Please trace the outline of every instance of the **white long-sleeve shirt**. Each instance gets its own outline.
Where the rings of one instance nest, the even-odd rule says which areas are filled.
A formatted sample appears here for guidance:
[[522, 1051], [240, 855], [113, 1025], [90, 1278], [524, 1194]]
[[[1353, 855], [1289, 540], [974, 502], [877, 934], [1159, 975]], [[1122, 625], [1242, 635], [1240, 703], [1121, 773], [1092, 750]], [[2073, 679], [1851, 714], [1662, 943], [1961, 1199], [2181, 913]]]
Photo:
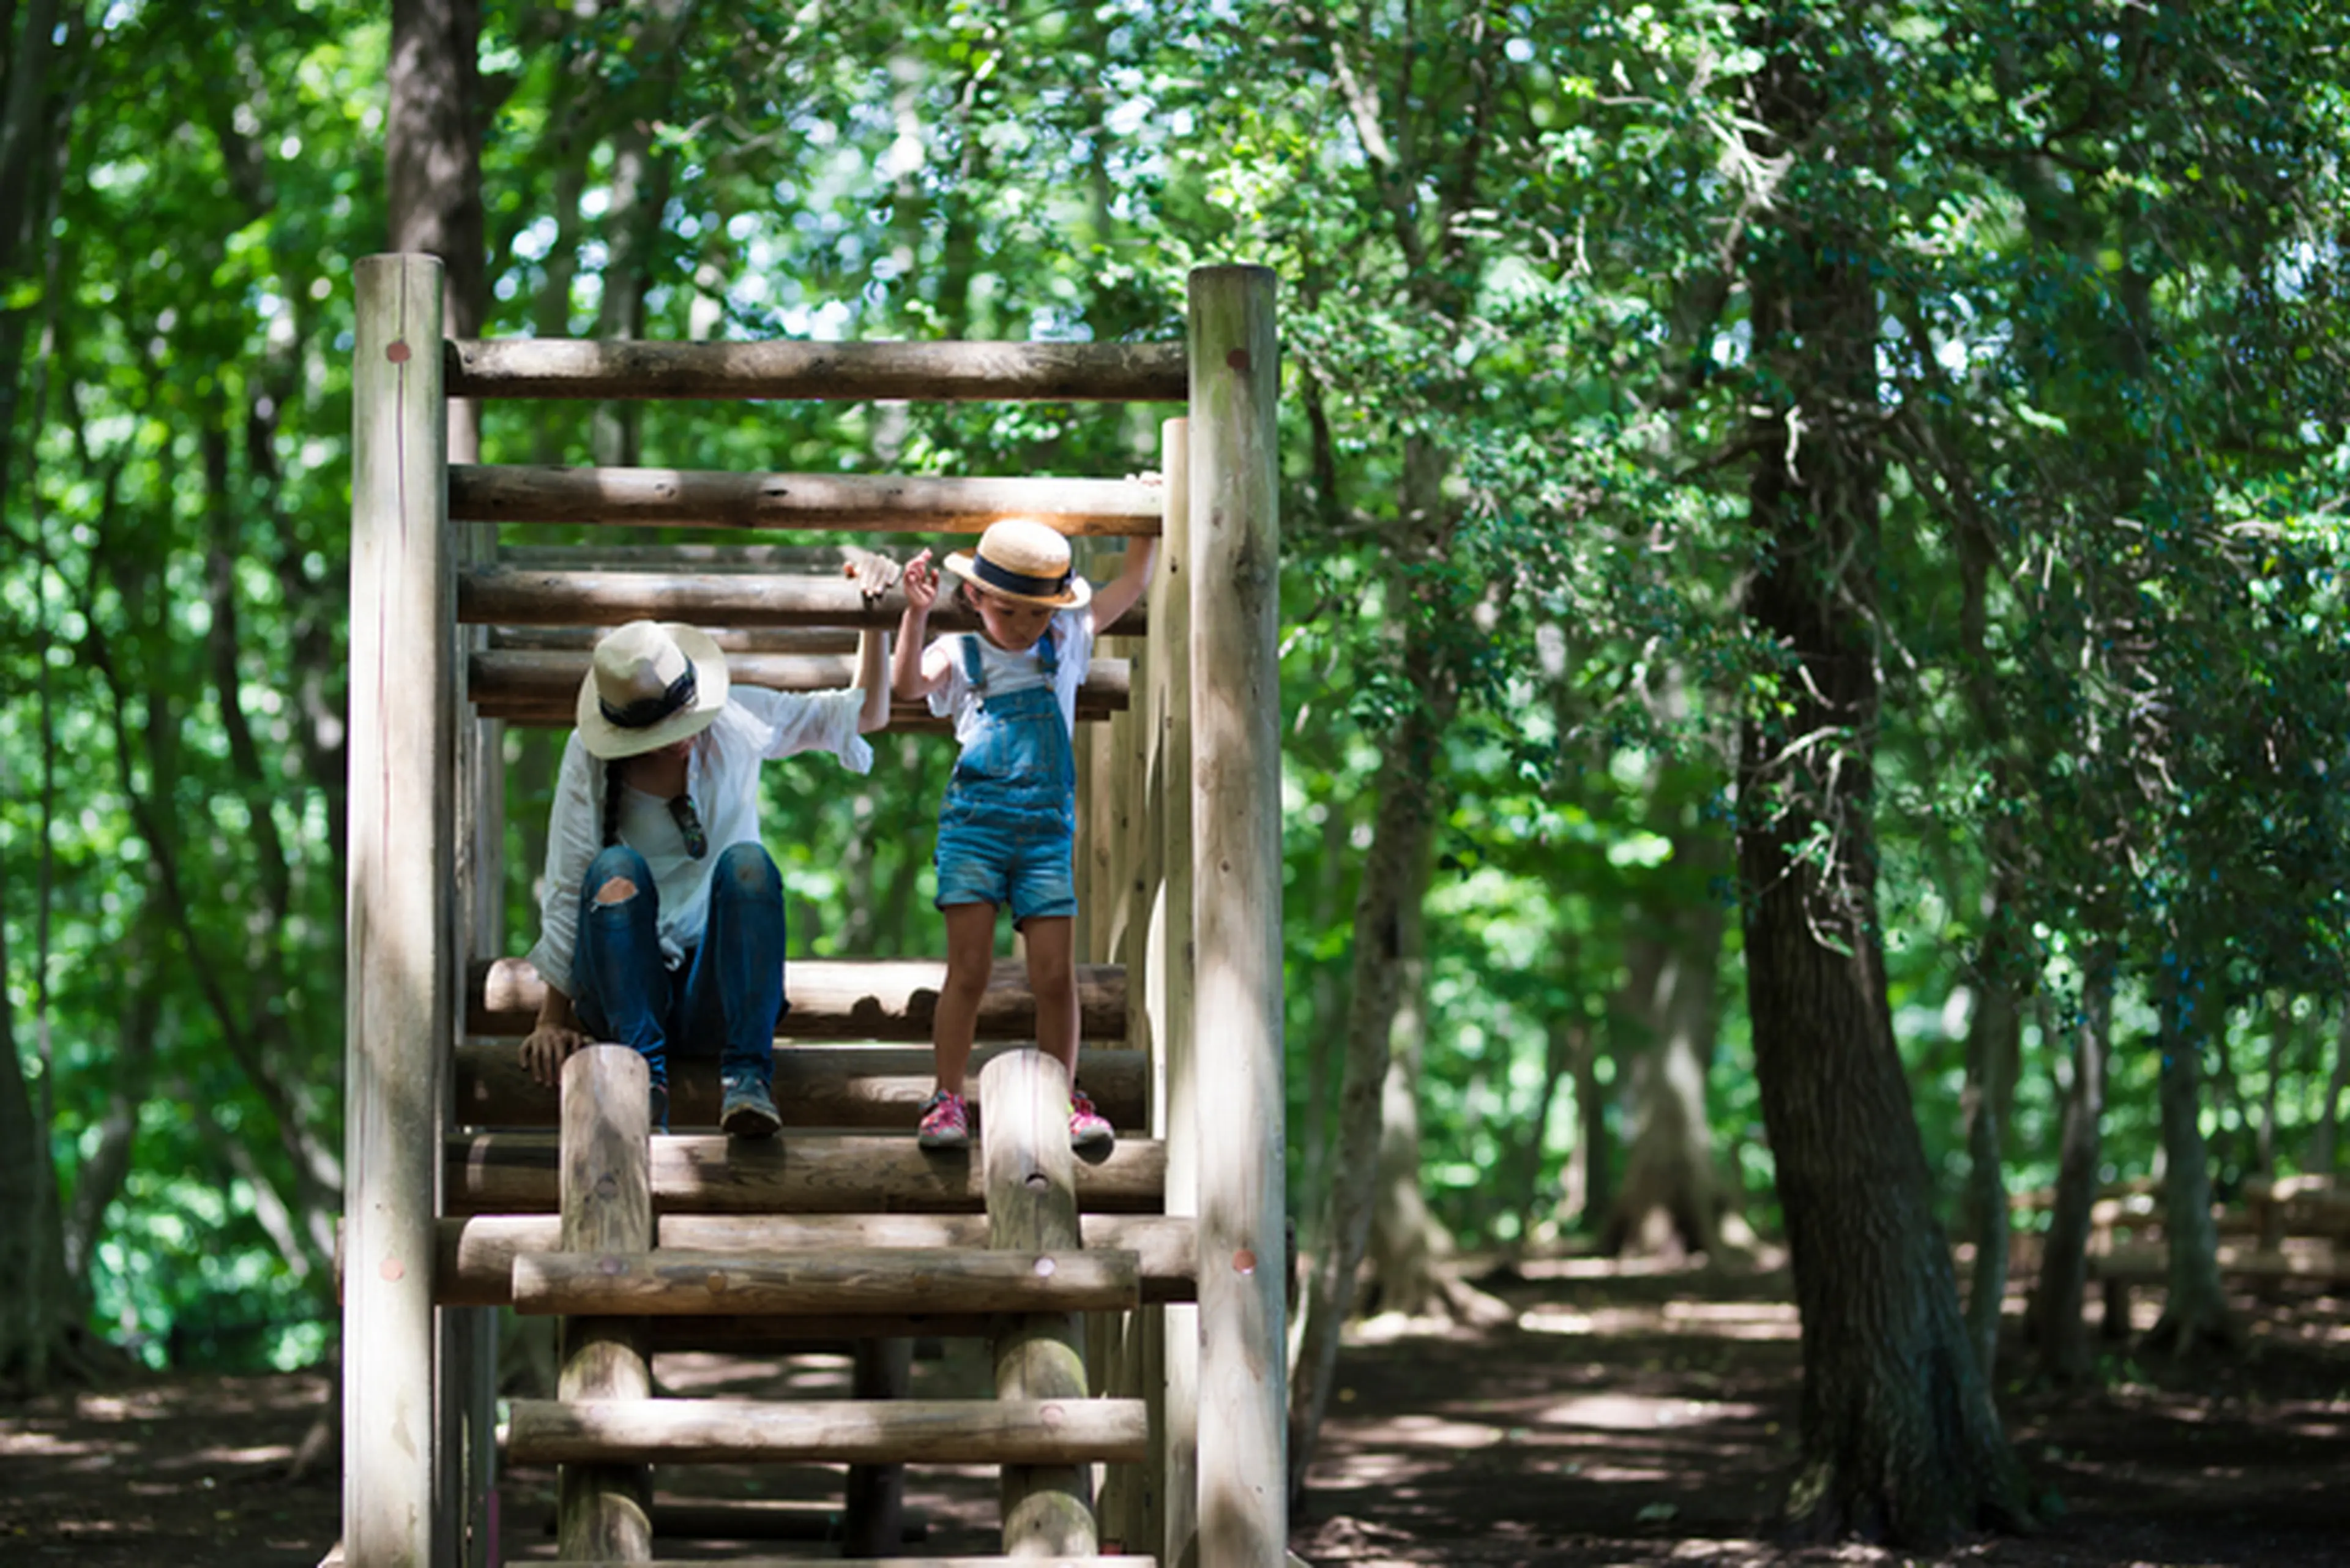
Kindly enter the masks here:
[[[803, 751], [829, 751], [856, 774], [869, 772], [873, 752], [858, 726], [865, 695], [858, 688], [816, 693], [782, 692], [736, 684], [716, 719], [697, 736], [688, 762], [688, 792], [705, 830], [709, 851], [699, 860], [690, 856], [664, 798], [628, 788], [622, 803], [619, 838], [644, 855], [659, 894], [660, 946], [671, 968], [702, 939], [706, 916], [709, 883], [720, 854], [733, 843], [760, 841], [757, 782], [763, 762]], [[589, 754], [575, 732], [566, 745], [551, 811], [541, 906], [541, 934], [528, 959], [545, 981], [576, 996], [571, 981], [582, 881], [602, 845], [606, 763]]]

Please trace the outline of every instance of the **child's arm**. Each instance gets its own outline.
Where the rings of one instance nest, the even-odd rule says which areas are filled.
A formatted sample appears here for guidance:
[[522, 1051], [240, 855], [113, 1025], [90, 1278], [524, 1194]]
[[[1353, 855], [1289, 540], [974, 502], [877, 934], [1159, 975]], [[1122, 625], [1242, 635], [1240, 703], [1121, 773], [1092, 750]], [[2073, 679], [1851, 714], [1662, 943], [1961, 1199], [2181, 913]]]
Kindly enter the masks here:
[[1131, 539], [1124, 554], [1121, 571], [1116, 578], [1097, 589], [1093, 596], [1094, 622], [1097, 634], [1116, 634], [1116, 623], [1146, 592], [1151, 578], [1158, 542], [1154, 535]]
[[864, 698], [858, 717], [859, 733], [876, 732], [887, 726], [890, 715], [889, 636], [868, 628], [860, 631], [856, 684]]
[[925, 671], [923, 657], [928, 618], [939, 597], [940, 574], [931, 564], [931, 552], [926, 548], [907, 564], [901, 581], [906, 600], [891, 664], [891, 687], [898, 700], [910, 702], [923, 700], [945, 682], [945, 669]]

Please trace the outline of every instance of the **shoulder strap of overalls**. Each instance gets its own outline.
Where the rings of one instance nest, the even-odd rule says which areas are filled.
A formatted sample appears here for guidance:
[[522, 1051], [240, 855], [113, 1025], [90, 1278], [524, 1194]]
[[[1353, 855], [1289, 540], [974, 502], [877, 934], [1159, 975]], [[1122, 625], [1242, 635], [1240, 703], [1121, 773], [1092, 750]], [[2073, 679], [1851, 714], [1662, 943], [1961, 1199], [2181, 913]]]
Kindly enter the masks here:
[[983, 668], [979, 643], [980, 633], [963, 633], [961, 638], [962, 660], [968, 683], [983, 697], [985, 685]]
[[1054, 684], [1057, 670], [1056, 639], [1054, 624], [1049, 624], [1039, 642], [1042, 669], [1048, 685]]

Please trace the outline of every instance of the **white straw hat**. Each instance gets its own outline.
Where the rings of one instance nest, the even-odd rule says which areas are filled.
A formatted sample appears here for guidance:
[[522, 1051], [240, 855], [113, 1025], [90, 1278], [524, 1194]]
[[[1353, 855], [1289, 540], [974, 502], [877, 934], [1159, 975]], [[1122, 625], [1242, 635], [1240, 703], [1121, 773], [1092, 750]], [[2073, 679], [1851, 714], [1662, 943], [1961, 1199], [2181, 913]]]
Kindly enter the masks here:
[[640, 754], [697, 733], [712, 722], [726, 701], [730, 682], [725, 655], [709, 636], [690, 625], [638, 620], [615, 628], [596, 643], [589, 674], [583, 680], [577, 704], [577, 729], [588, 752], [599, 759], [611, 760]]
[[1007, 599], [1062, 608], [1079, 607], [1090, 601], [1090, 583], [1072, 572], [1069, 543], [1060, 533], [1040, 521], [1027, 518], [1006, 518], [991, 524], [983, 533], [974, 552], [954, 552], [942, 563], [947, 571]]

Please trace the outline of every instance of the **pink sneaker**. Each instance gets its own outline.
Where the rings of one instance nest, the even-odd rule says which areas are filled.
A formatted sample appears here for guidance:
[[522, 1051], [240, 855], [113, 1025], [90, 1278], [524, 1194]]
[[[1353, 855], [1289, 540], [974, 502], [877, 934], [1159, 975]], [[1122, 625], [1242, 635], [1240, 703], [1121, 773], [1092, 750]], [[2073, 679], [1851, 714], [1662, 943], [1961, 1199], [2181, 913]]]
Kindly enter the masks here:
[[1110, 1123], [1098, 1113], [1088, 1096], [1082, 1091], [1072, 1091], [1069, 1130], [1072, 1147], [1080, 1150], [1107, 1147], [1115, 1143], [1115, 1132]]
[[969, 1108], [963, 1096], [942, 1089], [936, 1092], [925, 1106], [918, 1135], [918, 1145], [924, 1149], [964, 1148], [970, 1145]]

